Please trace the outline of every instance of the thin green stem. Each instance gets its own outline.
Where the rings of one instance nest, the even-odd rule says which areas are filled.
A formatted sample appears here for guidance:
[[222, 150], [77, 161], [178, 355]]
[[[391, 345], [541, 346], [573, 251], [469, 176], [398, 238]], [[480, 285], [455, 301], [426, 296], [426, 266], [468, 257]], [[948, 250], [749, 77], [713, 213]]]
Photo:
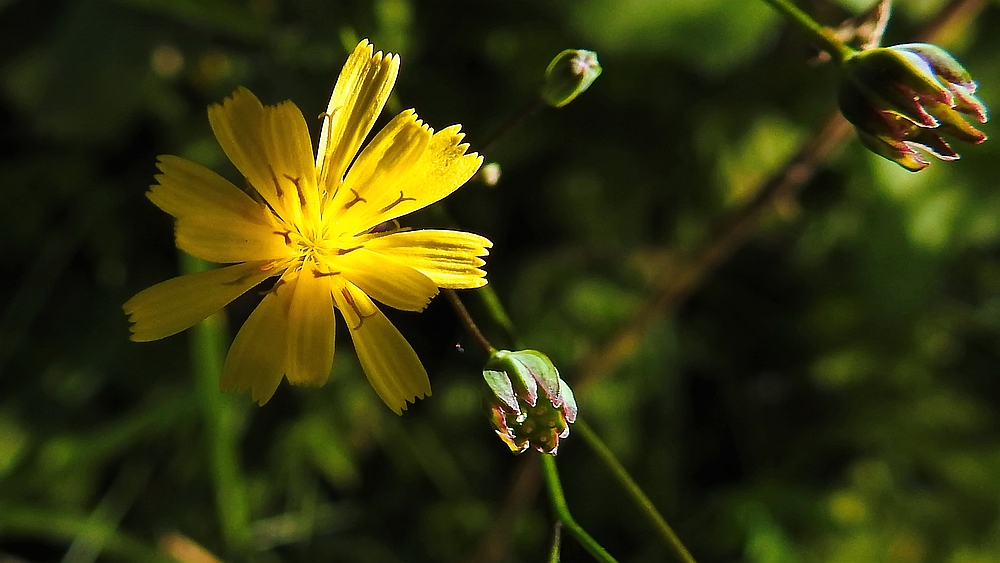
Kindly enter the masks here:
[[561, 541], [562, 522], [556, 522], [553, 531], [553, 540], [549, 556], [549, 563], [560, 563]]
[[650, 522], [673, 553], [677, 561], [685, 563], [695, 563], [694, 559], [675, 533], [640, 487], [632, 478], [610, 450], [582, 418], [578, 418], [573, 429], [580, 433], [584, 440], [605, 464], [626, 491], [635, 504]]
[[[197, 395], [205, 424], [210, 466], [215, 488], [216, 504], [225, 542], [230, 550], [242, 551], [250, 542], [249, 510], [246, 485], [239, 463], [240, 456], [239, 445], [243, 424], [244, 408], [219, 392], [219, 383], [227, 347], [227, 330], [224, 316], [220, 311], [194, 326], [191, 338], [193, 372], [195, 377]], [[205, 269], [208, 264], [182, 253], [181, 262], [183, 272], [189, 273]]]
[[504, 332], [509, 344], [515, 349], [522, 349], [525, 347], [518, 335], [513, 323], [492, 286], [488, 285], [476, 290], [476, 292], [487, 312], [492, 319]]
[[839, 63], [855, 51], [843, 42], [835, 37], [831, 30], [821, 25], [797, 7], [789, 0], [763, 0], [785, 16], [788, 20], [809, 36], [810, 40], [820, 48], [826, 51]]
[[556, 465], [555, 456], [541, 454], [543, 473], [545, 477], [553, 508], [559, 521], [563, 524], [568, 532], [597, 560], [603, 563], [617, 563], [615, 559], [576, 522], [569, 511], [564, 495]]

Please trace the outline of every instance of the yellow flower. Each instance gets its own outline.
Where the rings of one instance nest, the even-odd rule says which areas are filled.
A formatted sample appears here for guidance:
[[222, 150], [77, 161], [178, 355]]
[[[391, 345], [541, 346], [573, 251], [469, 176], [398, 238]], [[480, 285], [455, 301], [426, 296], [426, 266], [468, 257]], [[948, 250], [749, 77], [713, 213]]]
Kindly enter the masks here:
[[281, 276], [238, 332], [226, 359], [221, 380], [223, 390], [250, 390], [253, 400], [263, 404], [271, 397], [284, 375], [294, 385], [322, 385], [328, 379], [334, 357], [335, 307], [344, 317], [362, 367], [377, 394], [397, 415], [411, 402], [430, 394], [428, 375], [411, 347], [372, 300], [406, 311], [421, 311], [440, 288], [476, 288], [486, 284], [483, 259], [492, 243], [479, 235], [455, 231], [386, 229], [396, 218], [435, 203], [465, 183], [480, 168], [482, 157], [468, 150], [458, 124], [435, 133], [410, 110], [400, 113], [357, 154], [388, 98], [398, 72], [399, 56], [377, 52], [363, 40], [347, 59], [322, 120], [318, 150], [314, 159], [307, 124], [300, 110], [290, 101], [266, 107], [248, 90], [240, 88], [222, 104], [209, 107], [210, 124], [225, 153], [251, 186], [250, 195], [205, 167], [174, 156], [160, 156], [158, 182], [147, 195], [153, 203], [176, 218], [177, 247], [204, 260], [232, 265], [165, 281], [137, 294], [123, 306], [132, 323], [132, 340], [152, 341], [186, 330], [269, 277]]

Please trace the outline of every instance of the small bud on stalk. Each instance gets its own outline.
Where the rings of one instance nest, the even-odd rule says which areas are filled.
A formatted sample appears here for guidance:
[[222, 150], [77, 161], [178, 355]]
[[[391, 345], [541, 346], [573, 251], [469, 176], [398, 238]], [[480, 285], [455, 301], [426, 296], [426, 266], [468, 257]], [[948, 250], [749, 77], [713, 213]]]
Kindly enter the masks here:
[[545, 73], [545, 81], [541, 89], [540, 95], [545, 103], [553, 107], [561, 107], [569, 103], [589, 88], [592, 83], [600, 76], [602, 69], [598, 61], [596, 52], [577, 49], [568, 49], [563, 51], [552, 60]]
[[571, 389], [559, 376], [557, 370], [548, 357], [540, 352], [531, 350], [513, 351], [500, 350], [494, 353], [482, 373], [491, 391], [488, 399], [493, 424], [499, 437], [517, 454], [523, 453], [530, 446], [542, 453], [555, 455], [560, 439], [569, 436], [569, 425], [576, 420], [577, 406]]
[[923, 149], [942, 160], [956, 160], [960, 157], [940, 135], [945, 134], [961, 142], [978, 144], [986, 140], [986, 135], [967, 122], [961, 114], [970, 115], [982, 124], [988, 120], [987, 108], [975, 95], [977, 85], [966, 70], [945, 50], [932, 44], [915, 43], [860, 51], [847, 56], [842, 65], [845, 76], [839, 92], [839, 104], [844, 117], [855, 126], [860, 139], [870, 150], [912, 171], [919, 171], [930, 164], [916, 149]]

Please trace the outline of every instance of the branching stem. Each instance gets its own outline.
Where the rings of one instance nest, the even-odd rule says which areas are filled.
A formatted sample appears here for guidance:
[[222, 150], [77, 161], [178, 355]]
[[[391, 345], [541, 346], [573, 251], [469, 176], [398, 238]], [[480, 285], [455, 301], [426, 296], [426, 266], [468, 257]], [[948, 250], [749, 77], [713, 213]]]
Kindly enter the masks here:
[[542, 466], [553, 509], [558, 519], [569, 533], [597, 560], [603, 563], [617, 563], [615, 559], [593, 538], [576, 522], [569, 511], [564, 495], [556, 465], [555, 456], [540, 454], [542, 458]]

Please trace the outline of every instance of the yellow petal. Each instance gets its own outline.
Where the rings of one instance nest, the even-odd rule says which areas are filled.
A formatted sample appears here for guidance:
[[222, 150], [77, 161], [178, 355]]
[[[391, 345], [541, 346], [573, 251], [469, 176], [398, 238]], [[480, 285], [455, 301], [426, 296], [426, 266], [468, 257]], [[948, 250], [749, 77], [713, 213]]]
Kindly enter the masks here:
[[366, 247], [349, 252], [331, 261], [332, 267], [339, 271], [343, 276], [368, 295], [381, 302], [394, 308], [409, 311], [422, 311], [439, 290], [436, 284], [424, 274], [385, 255], [370, 251]]
[[156, 175], [157, 185], [152, 186], [146, 196], [157, 206], [175, 217], [180, 217], [203, 214], [209, 211], [226, 213], [227, 215], [239, 217], [246, 221], [259, 221], [266, 210], [240, 189], [208, 168], [179, 157], [168, 155], [163, 155], [158, 158], [158, 167], [161, 173]]
[[[432, 135], [430, 128], [418, 120], [413, 110], [406, 110], [391, 120], [364, 149], [348, 172], [343, 184], [326, 208], [325, 214], [332, 216], [342, 215], [351, 208], [365, 216], [371, 214], [362, 212], [364, 208], [377, 210], [393, 202], [392, 194], [399, 194], [398, 186], [402, 185], [408, 172], [419, 162], [427, 147]], [[338, 223], [339, 229], [352, 235], [365, 229], [358, 229], [340, 219]]]
[[460, 126], [454, 125], [433, 135], [419, 159], [406, 169], [394, 167], [392, 177], [382, 176], [367, 188], [367, 200], [344, 210], [339, 221], [341, 228], [354, 234], [430, 205], [449, 195], [473, 176], [482, 163], [482, 157], [475, 153], [467, 154], [468, 144], [460, 143], [464, 136], [460, 131]]
[[365, 248], [389, 256], [400, 263], [411, 267], [421, 272], [441, 288], [460, 289], [478, 288], [486, 284], [485, 273], [480, 267], [485, 263], [481, 257], [487, 255], [492, 243], [487, 239], [478, 235], [464, 232], [447, 230], [418, 230], [393, 233], [373, 239], [365, 243]]
[[207, 168], [178, 157], [161, 156], [158, 165], [161, 171], [156, 177], [158, 184], [151, 187], [147, 195], [152, 202], [165, 211], [178, 218], [176, 233], [178, 247], [192, 255], [212, 262], [229, 263], [284, 258], [292, 255], [272, 213], [229, 182]]
[[299, 222], [303, 215], [315, 221], [319, 219], [319, 204], [320, 196], [313, 161], [313, 149], [307, 124], [300, 110], [290, 100], [273, 107], [265, 107], [268, 117], [264, 135], [270, 145], [268, 153], [271, 165], [277, 177], [277, 182], [282, 189], [285, 202], [292, 214], [289, 219]]
[[324, 276], [316, 276], [311, 269], [303, 269], [295, 283], [288, 314], [289, 329], [288, 336], [288, 357], [286, 375], [291, 384], [322, 386], [329, 378], [334, 356], [335, 320], [330, 277]]
[[362, 40], [347, 59], [338, 79], [322, 122], [320, 139], [316, 160], [316, 169], [322, 186], [332, 196], [339, 186], [348, 167], [387, 101], [397, 76], [399, 64], [399, 56], [392, 54], [374, 53], [374, 47], [366, 40]]
[[[304, 156], [311, 160], [311, 142], [301, 114], [291, 102], [285, 102], [280, 109], [273, 106], [264, 107], [257, 97], [248, 90], [240, 87], [220, 105], [216, 104], [209, 107], [210, 124], [223, 150], [240, 172], [280, 216], [287, 220], [294, 220], [299, 206], [295, 181], [308, 182], [308, 177], [302, 173], [298, 164], [303, 157], [300, 153], [305, 146]], [[276, 125], [275, 120], [288, 120]]]
[[175, 334], [190, 327], [214, 313], [239, 296], [268, 277], [277, 273], [264, 262], [251, 262], [232, 266], [190, 274], [168, 280], [143, 290], [122, 306], [132, 322], [132, 341], [152, 341]]
[[430, 383], [426, 372], [412, 348], [399, 332], [363, 292], [348, 282], [334, 292], [334, 299], [347, 321], [360, 363], [375, 391], [391, 410], [400, 415], [408, 403], [431, 394]]
[[235, 391], [250, 390], [252, 400], [262, 405], [270, 399], [285, 373], [287, 345], [289, 303], [294, 292], [293, 284], [283, 283], [284, 275], [251, 314], [236, 336], [225, 360], [220, 386], [223, 391]]
[[209, 261], [221, 263], [230, 263], [290, 258], [295, 254], [286, 244], [281, 230], [275, 225], [269, 226], [228, 219], [222, 214], [178, 218], [175, 231], [177, 247], [194, 256]]

